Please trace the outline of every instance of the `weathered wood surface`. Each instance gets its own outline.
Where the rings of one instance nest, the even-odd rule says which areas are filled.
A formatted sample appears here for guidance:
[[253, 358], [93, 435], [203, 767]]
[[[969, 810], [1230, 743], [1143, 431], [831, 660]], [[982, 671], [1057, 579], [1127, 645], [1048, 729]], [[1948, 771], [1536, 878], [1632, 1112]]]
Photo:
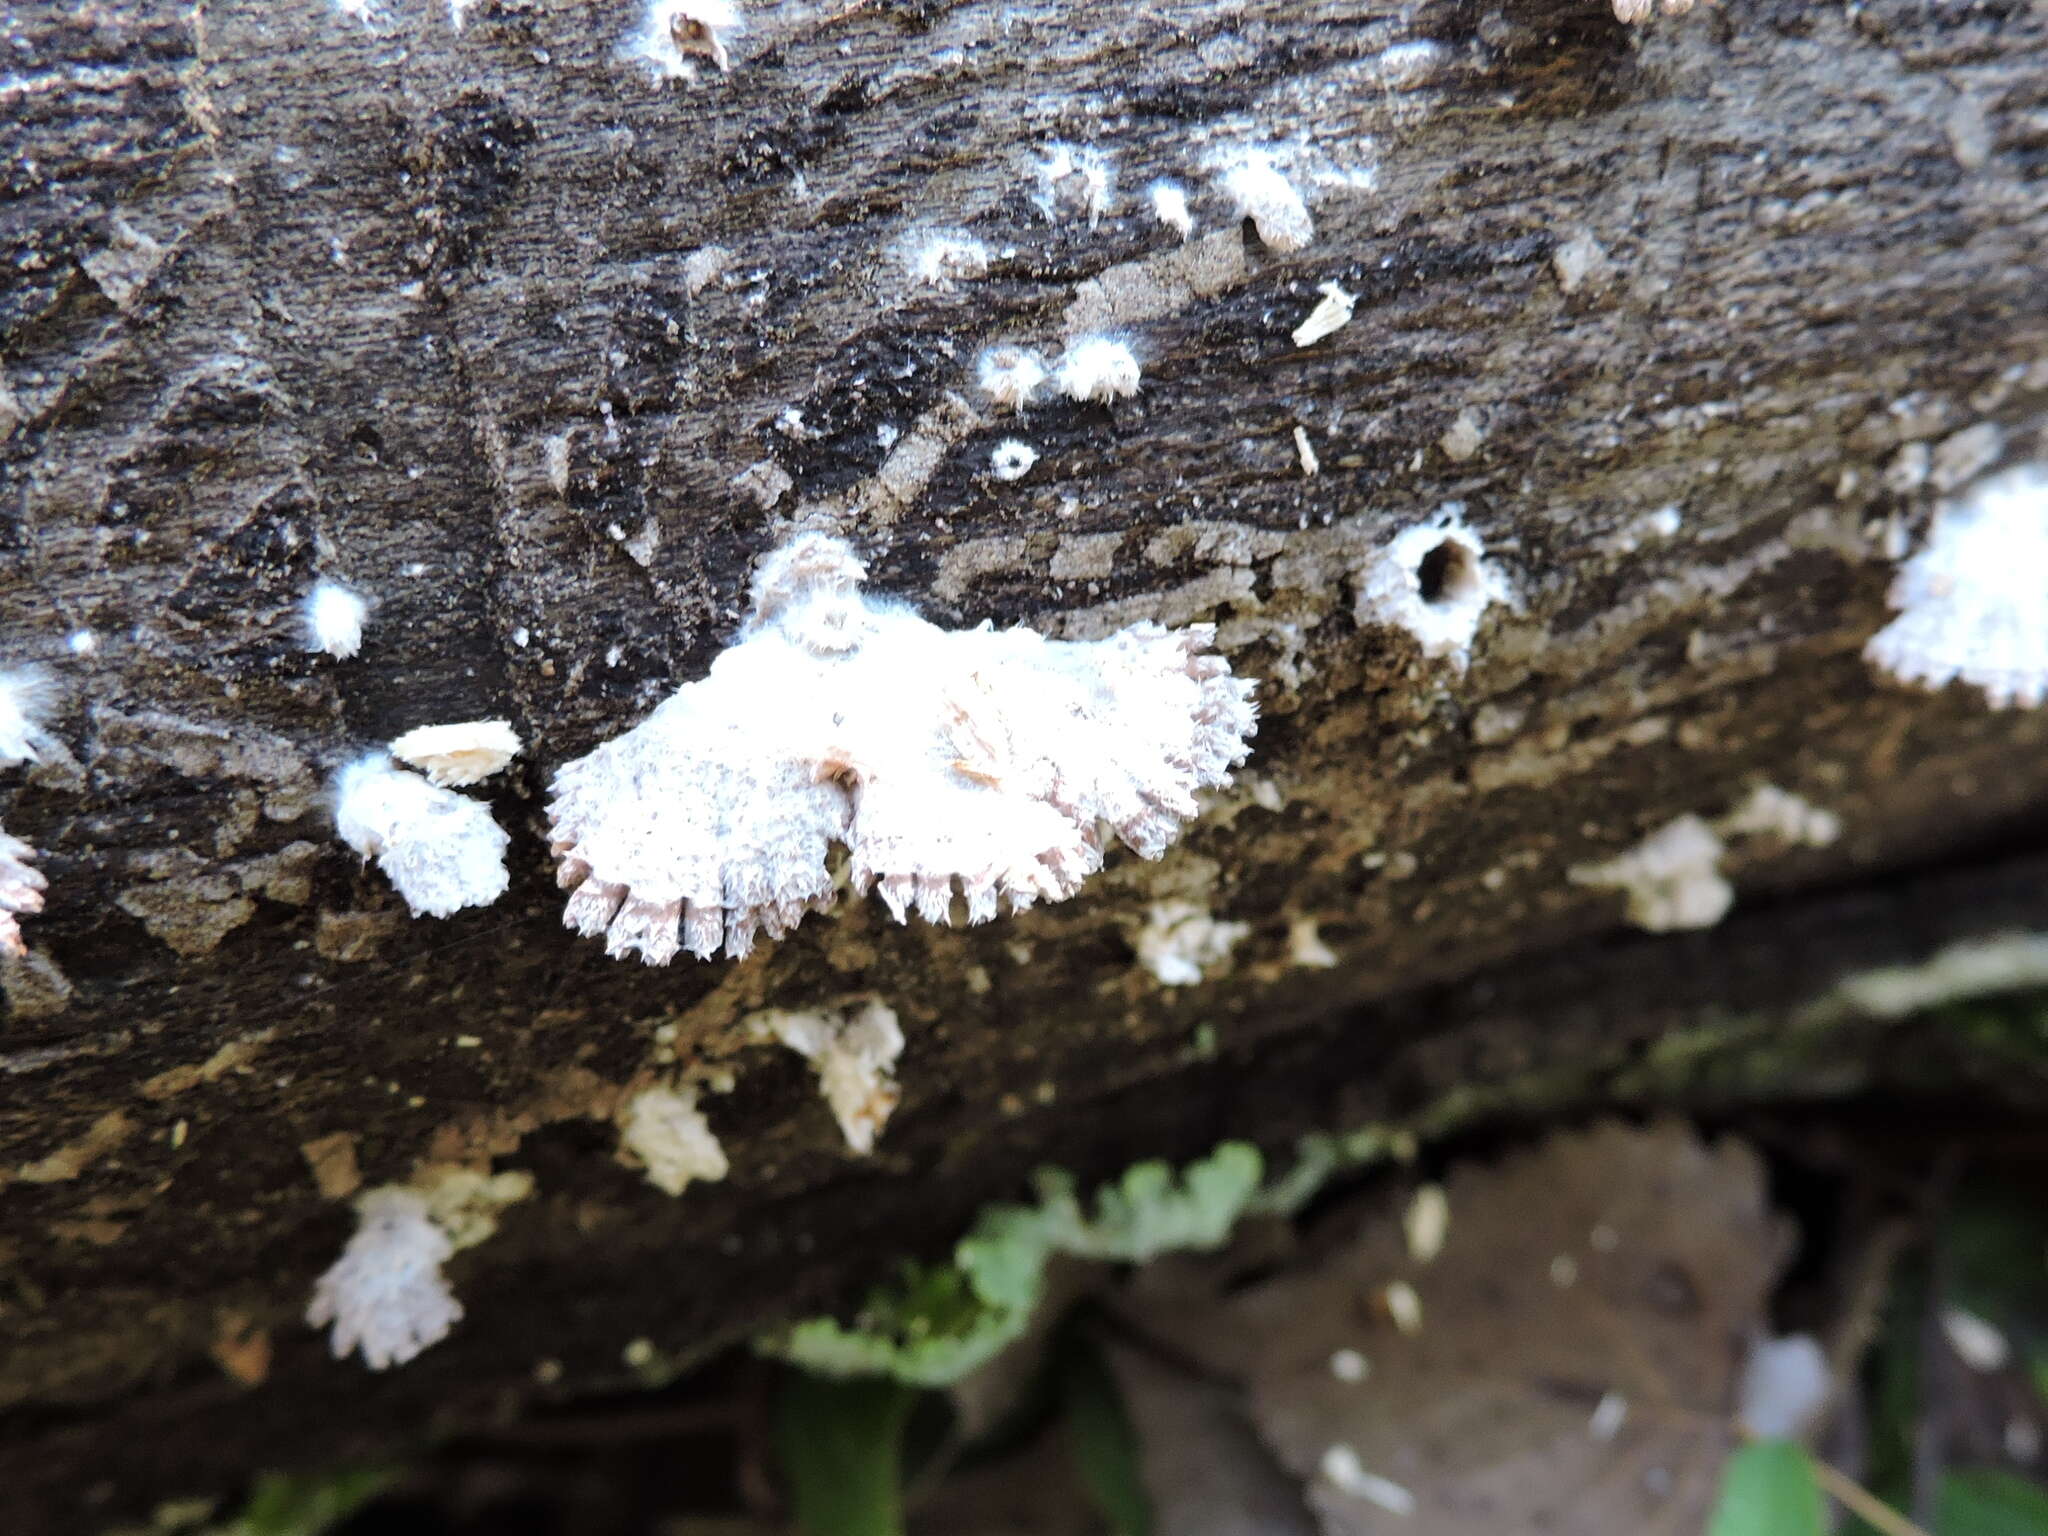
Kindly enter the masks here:
[[[52, 888], [0, 1035], [0, 1468], [18, 1530], [83, 1530], [144, 1498], [512, 1411], [556, 1361], [559, 1393], [616, 1384], [629, 1339], [681, 1361], [937, 1246], [1038, 1159], [1102, 1173], [1133, 1157], [1398, 1113], [1547, 1066], [1586, 1100], [1645, 1091], [1614, 1073], [1663, 1034], [1736, 1009], [1783, 1017], [1843, 973], [1988, 928], [2048, 926], [2034, 871], [1972, 873], [1969, 860], [2029, 841], [2048, 793], [2042, 719], [1881, 687], [1857, 654], [1884, 614], [1886, 527], [1920, 528], [1936, 493], [1913, 451], [1990, 422], [2011, 462], [2048, 455], [2048, 10], [2021, 5], [1746, 3], [1630, 32], [1599, 5], [998, 4], [751, 7], [730, 75], [658, 83], [617, 53], [638, 15], [613, 4], [425, 1], [36, 4], [7, 14], [0, 228], [0, 662], [40, 661], [63, 686], [52, 761], [0, 781], [0, 822], [43, 849]], [[1119, 860], [1076, 901], [968, 932], [896, 926], [859, 903], [741, 964], [620, 965], [559, 928], [538, 813], [547, 775], [703, 668], [731, 631], [751, 563], [797, 514], [834, 521], [872, 554], [876, 584], [937, 618], [1094, 635], [1135, 617], [1215, 621], [1266, 713], [1245, 788], [1158, 866]], [[452, 1339], [387, 1378], [331, 1361], [297, 1314], [350, 1228], [300, 1148], [344, 1135], [370, 1183], [454, 1157], [532, 1170], [542, 1191], [455, 1269], [470, 1315]], [[491, 910], [419, 922], [331, 836], [320, 785], [339, 762], [411, 725], [505, 713], [533, 748], [492, 799], [514, 836], [514, 889]], [[1846, 829], [1825, 851], [1742, 844], [1728, 866], [1747, 908], [1711, 934], [1608, 945], [1620, 902], [1565, 877], [1685, 810], [1715, 815], [1767, 780], [1834, 811]], [[1354, 575], [1387, 537], [1458, 499], [1520, 597], [1489, 613], [1464, 673], [1352, 614]], [[873, 1160], [850, 1162], [797, 1060], [744, 1042], [743, 1014], [868, 992], [887, 998], [909, 1030], [904, 1104]], [[606, 1114], [673, 1051], [738, 1073], [711, 1111], [735, 1173], [671, 1201], [616, 1161]], [[976, 349], [1008, 337], [1046, 347], [1106, 317], [1146, 359], [1140, 398], [997, 420], [971, 388]], [[1247, 141], [1308, 145], [1317, 238], [1282, 255], [1230, 218], [1204, 158]], [[1227, 970], [1170, 990], [1132, 962], [1135, 929], [1165, 895], [1251, 926]], [[1098, 223], [1034, 207], [1033, 154], [1060, 139], [1112, 153], [1119, 197]], [[356, 661], [305, 654], [294, 607], [318, 571], [345, 576], [378, 603]], [[962, 226], [997, 252], [987, 276], [934, 290], [909, 279], [898, 243], [929, 226]], [[1360, 296], [1351, 325], [1307, 349], [1288, 338], [1330, 280]], [[239, 1386], [208, 1352], [240, 1329], [269, 1330], [268, 1381]], [[1142, 196], [1164, 174], [1189, 187], [1199, 228], [1187, 255]], [[990, 445], [1017, 434], [1043, 456], [1018, 484], [987, 474]], [[735, 477], [767, 460], [793, 483], [772, 509]], [[1301, 966], [1307, 920], [1340, 963]]]

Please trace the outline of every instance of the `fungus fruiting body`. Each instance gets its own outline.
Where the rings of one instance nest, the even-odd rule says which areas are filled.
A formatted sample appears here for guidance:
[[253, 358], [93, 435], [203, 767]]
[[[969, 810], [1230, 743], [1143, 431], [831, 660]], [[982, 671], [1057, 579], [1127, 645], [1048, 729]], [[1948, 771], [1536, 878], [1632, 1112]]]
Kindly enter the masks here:
[[1035, 449], [1020, 440], [1012, 438], [1001, 441], [991, 450], [990, 471], [1000, 481], [1013, 482], [1024, 477], [1037, 462], [1039, 455]]
[[1358, 577], [1355, 616], [1360, 623], [1377, 622], [1404, 629], [1418, 641], [1425, 657], [1447, 659], [1461, 672], [1470, 662], [1470, 648], [1487, 607], [1513, 601], [1506, 578], [1486, 559], [1483, 540], [1464, 520], [1462, 503], [1447, 503], [1436, 515], [1399, 533], [1371, 559]]
[[1261, 242], [1272, 250], [1287, 253], [1301, 250], [1313, 241], [1315, 231], [1313, 218], [1300, 192], [1279, 167], [1271, 150], [1254, 147], [1243, 151], [1221, 165], [1218, 182], [1240, 217], [1251, 219]]
[[818, 1077], [820, 1089], [851, 1151], [860, 1156], [871, 1152], [879, 1134], [901, 1097], [893, 1069], [905, 1043], [896, 1013], [880, 1001], [840, 1010], [767, 1010], [752, 1017], [750, 1027], [757, 1036], [776, 1039], [810, 1061]]
[[522, 742], [508, 720], [496, 719], [418, 727], [393, 740], [389, 749], [396, 759], [424, 772], [434, 785], [446, 787], [474, 784], [500, 771], [521, 751]]
[[464, 907], [488, 905], [502, 895], [509, 882], [504, 860], [508, 839], [484, 804], [430, 783], [417, 774], [397, 768], [383, 754], [372, 754], [344, 768], [335, 783], [335, 821], [340, 838], [365, 858], [374, 857], [416, 915], [444, 917]]
[[1663, 932], [1714, 927], [1733, 905], [1735, 892], [1718, 867], [1726, 846], [1712, 828], [1696, 814], [1681, 815], [1620, 856], [1602, 863], [1573, 866], [1568, 875], [1574, 883], [1616, 889], [1626, 894], [1628, 921], [1648, 932]]
[[986, 274], [993, 255], [986, 244], [961, 229], [923, 230], [905, 239], [898, 247], [899, 260], [913, 280], [923, 285], [948, 290], [958, 281], [977, 279]]
[[450, 1238], [432, 1218], [425, 1197], [410, 1189], [386, 1186], [369, 1191], [357, 1201], [358, 1227], [339, 1260], [319, 1278], [305, 1318], [311, 1327], [332, 1327], [331, 1352], [337, 1360], [359, 1349], [365, 1364], [377, 1371], [410, 1361], [424, 1349], [446, 1337], [465, 1313], [441, 1270], [455, 1250]]
[[1291, 334], [1296, 347], [1306, 347], [1349, 324], [1354, 312], [1356, 297], [1334, 282], [1326, 282], [1319, 285], [1321, 299]]
[[1939, 509], [1921, 549], [1907, 560], [1892, 583], [1887, 599], [1899, 615], [1867, 643], [1864, 656], [1874, 666], [1898, 680], [1938, 690], [1957, 678], [1981, 690], [1992, 708], [2039, 707], [2048, 697], [2048, 605], [2042, 598], [2043, 575], [2048, 571], [2048, 467], [2029, 465], [1994, 475]]
[[638, 1093], [626, 1106], [620, 1118], [620, 1146], [644, 1167], [649, 1182], [670, 1195], [680, 1195], [692, 1181], [721, 1181], [729, 1171], [728, 1160], [700, 1107], [695, 1088], [653, 1087]]
[[324, 579], [315, 584], [305, 600], [303, 614], [308, 649], [324, 652], [339, 659], [353, 658], [360, 649], [369, 605], [363, 597], [339, 582]]
[[1209, 651], [1213, 630], [1140, 624], [1095, 642], [1051, 641], [1028, 629], [944, 631], [902, 606], [863, 595], [864, 566], [842, 539], [805, 532], [766, 558], [755, 575], [751, 616], [705, 678], [683, 686], [638, 726], [558, 771], [549, 810], [568, 927], [607, 938], [608, 952], [665, 965], [684, 947], [699, 956], [747, 954], [759, 932], [777, 938], [838, 897], [829, 854], [843, 843], [854, 890], [876, 889], [899, 922], [913, 905], [929, 921], [950, 921], [957, 884], [969, 921], [1072, 895], [1103, 862], [1103, 822], [1143, 857], [1158, 857], [1197, 812], [1196, 789], [1226, 784], [1255, 724], [1249, 686]]
[[996, 407], [1021, 413], [1047, 378], [1047, 371], [1037, 355], [1025, 348], [1008, 344], [987, 347], [979, 356], [976, 369], [978, 387]]
[[1191, 237], [1194, 225], [1185, 189], [1173, 181], [1162, 179], [1151, 184], [1148, 190], [1149, 201], [1155, 218], [1185, 241]]
[[1056, 142], [1048, 144], [1033, 167], [1037, 190], [1033, 200], [1047, 219], [1054, 222], [1083, 215], [1092, 228], [1109, 209], [1114, 201], [1115, 171], [1108, 154], [1092, 146]]
[[1066, 349], [1056, 374], [1060, 391], [1075, 401], [1108, 403], [1135, 395], [1139, 388], [1141, 372], [1139, 361], [1128, 344], [1113, 337], [1091, 336], [1078, 339]]
[[732, 0], [651, 0], [639, 29], [627, 39], [626, 51], [665, 79], [689, 79], [694, 73], [691, 59], [703, 58], [722, 72], [730, 69], [729, 39], [742, 28], [742, 19]]
[[36, 857], [36, 850], [27, 843], [0, 830], [0, 954], [18, 958], [26, 953], [19, 926], [19, 915], [39, 913], [43, 908], [46, 877], [28, 862]]
[[39, 748], [46, 738], [42, 727], [52, 701], [51, 686], [44, 674], [33, 668], [24, 667], [0, 672], [0, 767], [39, 759]]

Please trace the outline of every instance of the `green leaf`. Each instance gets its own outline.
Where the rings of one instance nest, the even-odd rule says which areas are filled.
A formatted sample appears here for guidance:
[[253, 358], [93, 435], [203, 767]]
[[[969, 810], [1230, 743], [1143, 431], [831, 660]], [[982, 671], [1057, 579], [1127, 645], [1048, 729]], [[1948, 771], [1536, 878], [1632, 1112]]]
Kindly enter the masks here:
[[1743, 1447], [1730, 1457], [1724, 1468], [1720, 1493], [1706, 1536], [1824, 1536], [1824, 1507], [1810, 1460], [1800, 1446], [1788, 1441], [1764, 1441]]
[[902, 1536], [901, 1447], [904, 1429], [917, 1399], [917, 1391], [888, 1378], [833, 1380], [799, 1371], [786, 1371], [777, 1396], [774, 1428], [777, 1454], [799, 1529], [807, 1536]]
[[390, 1484], [394, 1474], [382, 1468], [358, 1468], [318, 1477], [303, 1477], [269, 1472], [259, 1477], [241, 1514], [226, 1529], [226, 1536], [316, 1536], [343, 1520]]
[[1062, 1375], [1065, 1428], [1075, 1465], [1091, 1497], [1113, 1536], [1151, 1536], [1153, 1511], [1142, 1478], [1139, 1440], [1112, 1374], [1091, 1341], [1076, 1332], [1063, 1352]]
[[1941, 1536], [2048, 1536], [2048, 1490], [2006, 1471], [1980, 1469], [1949, 1474], [1942, 1481], [1939, 1499], [1938, 1529]]

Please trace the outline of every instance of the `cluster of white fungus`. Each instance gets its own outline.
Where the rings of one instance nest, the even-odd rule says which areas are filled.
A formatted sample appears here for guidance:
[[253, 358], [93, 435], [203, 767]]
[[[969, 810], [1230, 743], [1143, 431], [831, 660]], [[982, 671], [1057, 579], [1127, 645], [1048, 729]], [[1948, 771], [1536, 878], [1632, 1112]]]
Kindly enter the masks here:
[[367, 600], [337, 580], [321, 579], [309, 592], [302, 609], [307, 648], [342, 659], [353, 658], [360, 649], [369, 606]]
[[1067, 347], [1057, 370], [1057, 385], [1072, 400], [1107, 403], [1136, 394], [1140, 385], [1141, 367], [1131, 347], [1124, 341], [1109, 336], [1088, 336], [1077, 339]]
[[1049, 221], [1057, 222], [1076, 217], [1085, 217], [1092, 228], [1114, 202], [1115, 171], [1108, 154], [1092, 146], [1055, 142], [1046, 146], [1033, 167], [1037, 188], [1033, 201]]
[[747, 1021], [756, 1038], [777, 1040], [812, 1063], [822, 1093], [851, 1151], [866, 1156], [901, 1098], [893, 1069], [905, 1043], [896, 1013], [882, 1002], [871, 1000], [856, 1007], [838, 1010], [764, 1010]]
[[1186, 900], [1174, 899], [1155, 903], [1150, 907], [1146, 924], [1137, 935], [1134, 946], [1140, 964], [1164, 986], [1190, 986], [1202, 981], [1206, 973], [1227, 963], [1235, 946], [1251, 932], [1248, 923], [1217, 920], [1206, 908]]
[[692, 1181], [720, 1181], [730, 1172], [727, 1158], [698, 1103], [697, 1089], [690, 1087], [674, 1088], [658, 1086], [642, 1091], [629, 1101], [620, 1115], [620, 1147], [644, 1168], [649, 1182], [670, 1195], [680, 1195]]
[[310, 1327], [332, 1327], [330, 1350], [338, 1360], [359, 1349], [365, 1364], [376, 1371], [407, 1362], [446, 1336], [465, 1313], [441, 1269], [453, 1254], [482, 1242], [496, 1231], [498, 1215], [505, 1207], [532, 1195], [532, 1177], [522, 1171], [491, 1175], [446, 1165], [427, 1169], [410, 1185], [387, 1185], [368, 1190], [354, 1201], [359, 1225], [339, 1258], [317, 1281], [305, 1318]]
[[1957, 678], [1981, 690], [1992, 708], [2039, 707], [2048, 696], [2048, 602], [2043, 599], [2043, 577], [2048, 571], [2048, 468], [2030, 464], [1992, 476], [1939, 508], [1921, 549], [1902, 565], [1887, 596], [1898, 616], [1868, 642], [1864, 653], [1870, 663], [1900, 681], [1938, 690]]
[[983, 350], [977, 361], [977, 382], [981, 390], [997, 408], [1022, 413], [1047, 378], [1047, 370], [1037, 355], [1028, 349], [1014, 344], [999, 344]]
[[509, 839], [485, 805], [396, 766], [380, 752], [344, 767], [335, 782], [335, 821], [340, 838], [364, 858], [374, 857], [415, 915], [445, 917], [464, 907], [488, 905], [505, 892], [509, 882], [504, 856]]
[[[0, 673], [0, 768], [39, 759], [39, 748], [47, 739], [41, 724], [51, 703], [51, 688], [41, 672], [25, 668]], [[27, 952], [19, 928], [19, 916], [42, 911], [47, 878], [31, 864], [37, 852], [30, 844], [0, 829], [0, 957], [20, 958]]]
[[422, 771], [437, 786], [465, 786], [479, 782], [502, 770], [522, 750], [522, 742], [508, 720], [494, 719], [418, 727], [392, 741], [389, 751], [399, 760]]
[[1143, 857], [1158, 857], [1197, 813], [1196, 789], [1226, 785], [1255, 725], [1249, 685], [1210, 652], [1214, 630], [1139, 624], [1096, 642], [1051, 641], [1028, 629], [947, 631], [860, 590], [867, 570], [844, 540], [817, 532], [801, 534], [760, 563], [749, 620], [704, 679], [681, 687], [639, 726], [559, 770], [549, 810], [568, 927], [607, 938], [608, 953], [665, 965], [684, 947], [699, 956], [747, 954], [760, 932], [776, 939], [838, 898], [830, 851], [843, 843], [854, 890], [877, 890], [899, 922], [912, 906], [931, 922], [951, 921], [957, 886], [969, 921], [1072, 895], [1104, 860], [1103, 822]]
[[1271, 150], [1252, 146], [1232, 155], [1218, 167], [1218, 182], [1240, 219], [1250, 218], [1261, 242], [1272, 250], [1288, 254], [1303, 249], [1313, 241], [1315, 230], [1312, 216], [1301, 193], [1280, 168]]
[[1470, 648], [1486, 609], [1496, 603], [1513, 603], [1513, 593], [1505, 577], [1485, 557], [1484, 541], [1464, 520], [1462, 503], [1447, 503], [1436, 515], [1399, 533], [1370, 559], [1357, 577], [1354, 617], [1360, 624], [1375, 623], [1398, 627], [1415, 637], [1426, 657], [1448, 659], [1461, 672], [1469, 665]]
[[961, 229], [921, 230], [906, 238], [898, 248], [899, 259], [908, 273], [917, 283], [949, 291], [956, 282], [976, 279], [986, 275], [993, 255], [985, 244]]
[[743, 29], [743, 20], [732, 0], [651, 0], [640, 28], [627, 39], [624, 50], [663, 79], [694, 79], [693, 59], [705, 59], [722, 72], [730, 69], [729, 39]]

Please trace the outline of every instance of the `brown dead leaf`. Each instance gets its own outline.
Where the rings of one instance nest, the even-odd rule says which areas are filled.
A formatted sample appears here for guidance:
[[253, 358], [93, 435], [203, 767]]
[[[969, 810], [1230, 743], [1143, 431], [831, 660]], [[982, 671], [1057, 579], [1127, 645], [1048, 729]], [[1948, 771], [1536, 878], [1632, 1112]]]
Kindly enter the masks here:
[[267, 1379], [272, 1357], [271, 1333], [249, 1315], [234, 1309], [223, 1309], [218, 1315], [216, 1331], [209, 1350], [212, 1358], [230, 1378], [247, 1389], [259, 1386]]
[[[1325, 1532], [1347, 1536], [1398, 1528], [1411, 1536], [1492, 1536], [1519, 1529], [1565, 1536], [1692, 1536], [1704, 1526], [1727, 1449], [1740, 1369], [1788, 1245], [1788, 1228], [1770, 1213], [1761, 1161], [1732, 1139], [1707, 1148], [1681, 1123], [1642, 1129], [1611, 1123], [1553, 1137], [1496, 1165], [1464, 1165], [1445, 1181], [1450, 1216], [1441, 1253], [1426, 1265], [1410, 1256], [1398, 1198], [1334, 1214], [1310, 1242], [1320, 1260], [1201, 1306], [1182, 1283], [1170, 1316], [1160, 1311], [1173, 1277], [1160, 1275], [1135, 1319], [1146, 1331], [1247, 1384], [1253, 1421], [1284, 1464], [1303, 1481]], [[1420, 1327], [1403, 1332], [1385, 1298], [1403, 1284], [1420, 1300]], [[1406, 1519], [1389, 1511], [1412, 1498]]]
[[357, 1136], [347, 1132], [336, 1132], [303, 1142], [299, 1149], [311, 1172], [322, 1197], [329, 1200], [342, 1200], [355, 1193], [362, 1183], [357, 1152]]

